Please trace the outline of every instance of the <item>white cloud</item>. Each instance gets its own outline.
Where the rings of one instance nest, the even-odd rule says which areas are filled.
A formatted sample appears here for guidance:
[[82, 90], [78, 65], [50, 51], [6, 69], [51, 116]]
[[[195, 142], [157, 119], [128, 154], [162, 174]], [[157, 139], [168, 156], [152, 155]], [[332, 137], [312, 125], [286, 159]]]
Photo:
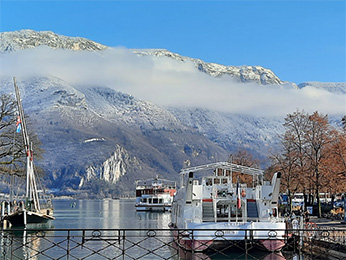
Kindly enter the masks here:
[[77, 87], [94, 85], [111, 87], [118, 91], [124, 92], [141, 99], [148, 100], [163, 106], [173, 106], [200, 107], [220, 111], [236, 113], [253, 114], [264, 116], [269, 115], [284, 115], [299, 109], [309, 112], [318, 111], [325, 114], [346, 114], [346, 95], [334, 94], [322, 89], [311, 87], [306, 87], [300, 90], [275, 86], [265, 86], [252, 83], [245, 84], [234, 81], [229, 77], [214, 78], [198, 71], [191, 62], [183, 63], [166, 57], [138, 56], [133, 54], [130, 50], [123, 48], [115, 48], [100, 52], [77, 52], [66, 50], [53, 50], [47, 47], [34, 48], [13, 53], [1, 54], [0, 59], [0, 77], [14, 76], [18, 78], [30, 76], [56, 76]]

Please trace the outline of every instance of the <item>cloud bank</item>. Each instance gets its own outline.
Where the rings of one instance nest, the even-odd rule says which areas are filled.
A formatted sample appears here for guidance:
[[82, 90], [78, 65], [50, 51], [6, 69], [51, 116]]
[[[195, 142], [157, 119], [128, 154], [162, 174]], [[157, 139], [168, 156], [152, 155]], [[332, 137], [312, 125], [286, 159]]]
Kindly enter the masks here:
[[29, 49], [0, 55], [0, 77], [7, 77], [54, 76], [62, 79], [71, 85], [82, 90], [83, 86], [106, 86], [122, 92], [130, 94], [137, 98], [150, 101], [162, 106], [189, 107], [195, 107], [230, 113], [248, 114], [262, 116], [282, 116], [288, 113], [292, 113], [298, 109], [308, 112], [318, 111], [325, 114], [341, 115], [346, 114], [346, 95], [334, 94], [325, 90], [308, 86], [302, 89], [296, 89], [279, 86], [265, 86], [254, 83], [240, 83], [230, 77], [214, 78], [197, 70], [192, 62], [180, 62], [167, 57], [137, 56], [130, 50], [123, 48], [114, 48], [99, 52], [93, 52], [62, 50], [54, 50], [47, 47], [39, 47], [34, 49]]

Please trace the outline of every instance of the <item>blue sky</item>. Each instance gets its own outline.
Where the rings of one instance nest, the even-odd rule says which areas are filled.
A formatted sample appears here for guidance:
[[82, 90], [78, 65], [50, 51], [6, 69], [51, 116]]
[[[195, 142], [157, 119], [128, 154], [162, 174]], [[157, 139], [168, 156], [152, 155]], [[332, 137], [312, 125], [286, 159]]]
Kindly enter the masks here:
[[54, 1], [32, 1], [0, 0], [0, 32], [13, 31], [22, 29], [49, 30], [62, 35], [83, 37], [110, 46], [122, 46], [128, 48], [163, 48], [179, 54], [225, 65], [259, 65], [270, 69], [283, 80], [298, 83], [309, 81], [336, 82], [346, 82], [346, 9], [344, 0], [332, 1], [269, 1], [157, 1]]

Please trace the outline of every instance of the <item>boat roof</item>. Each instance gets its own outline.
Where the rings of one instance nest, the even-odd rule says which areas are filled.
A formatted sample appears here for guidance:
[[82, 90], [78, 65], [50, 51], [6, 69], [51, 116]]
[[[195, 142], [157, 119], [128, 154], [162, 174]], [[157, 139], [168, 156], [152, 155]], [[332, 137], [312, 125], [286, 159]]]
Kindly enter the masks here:
[[227, 162], [215, 162], [217, 163], [212, 163], [193, 167], [185, 168], [181, 169], [180, 175], [184, 175], [190, 172], [194, 172], [206, 170], [210, 169], [214, 169], [218, 168], [246, 174], [254, 176], [263, 176], [264, 172], [263, 170], [255, 168], [247, 167], [248, 166], [239, 165]]
[[145, 186], [152, 185], [154, 183], [159, 183], [163, 184], [176, 185], [176, 182], [171, 180], [163, 179], [157, 178], [159, 177], [154, 177], [156, 178], [153, 178], [145, 180], [137, 180], [136, 183], [138, 185]]

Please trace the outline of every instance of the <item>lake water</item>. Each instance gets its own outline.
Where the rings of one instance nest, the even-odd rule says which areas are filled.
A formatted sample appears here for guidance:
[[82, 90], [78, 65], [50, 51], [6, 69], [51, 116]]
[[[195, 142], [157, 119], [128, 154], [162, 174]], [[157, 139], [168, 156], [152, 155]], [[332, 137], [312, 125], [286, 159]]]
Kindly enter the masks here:
[[152, 228], [169, 229], [168, 225], [170, 222], [170, 213], [144, 212], [136, 212], [135, 205], [135, 199], [121, 199], [119, 200], [54, 200], [53, 202], [55, 219], [52, 223], [54, 228], [85, 229], [148, 229]]
[[[196, 259], [249, 259], [277, 260], [292, 259], [296, 260], [307, 259], [300, 255], [290, 256], [264, 253], [263, 251], [252, 251], [247, 255], [235, 253], [234, 249], [226, 255], [214, 254], [192, 254], [173, 246], [171, 232], [167, 229], [171, 219], [170, 213], [144, 212], [136, 212], [135, 205], [135, 199], [122, 199], [118, 200], [53, 200], [54, 214], [56, 218], [52, 223], [51, 227], [52, 231], [46, 231], [42, 234], [37, 232], [20, 234], [9, 240], [6, 232], [2, 232], [2, 237], [0, 243], [0, 259], [86, 259], [90, 260], [107, 259]], [[166, 229], [166, 231], [148, 231], [150, 229]], [[142, 229], [145, 231], [128, 231], [127, 229]], [[126, 233], [120, 233], [118, 229], [126, 229]], [[80, 231], [86, 228], [90, 231]], [[67, 233], [65, 229], [72, 230]]]

